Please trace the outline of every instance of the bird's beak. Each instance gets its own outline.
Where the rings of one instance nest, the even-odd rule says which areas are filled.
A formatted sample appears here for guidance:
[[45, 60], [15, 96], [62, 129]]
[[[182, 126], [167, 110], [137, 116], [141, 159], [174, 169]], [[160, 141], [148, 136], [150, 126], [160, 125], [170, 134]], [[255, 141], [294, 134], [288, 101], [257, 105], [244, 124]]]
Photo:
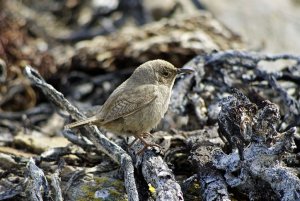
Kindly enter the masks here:
[[190, 74], [195, 72], [195, 71], [192, 67], [188, 66], [184, 66], [183, 68], [178, 68], [177, 70], [177, 74]]

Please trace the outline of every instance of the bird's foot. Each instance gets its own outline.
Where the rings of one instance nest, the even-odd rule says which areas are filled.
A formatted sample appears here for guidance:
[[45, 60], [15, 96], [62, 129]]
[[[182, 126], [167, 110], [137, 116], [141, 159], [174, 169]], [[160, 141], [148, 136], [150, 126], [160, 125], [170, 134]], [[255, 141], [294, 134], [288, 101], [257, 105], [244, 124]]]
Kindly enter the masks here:
[[148, 147], [159, 147], [157, 148], [162, 149], [162, 147], [156, 144], [152, 143], [146, 143], [148, 144], [144, 144], [144, 146], [141, 150], [137, 152], [138, 155], [142, 155]]
[[131, 148], [136, 141], [140, 138], [145, 138], [149, 136], [154, 137], [151, 133], [147, 132], [144, 133], [137, 137], [136, 135], [135, 138], [128, 146], [128, 148]]
[[144, 139], [142, 138], [144, 137], [136, 136], [136, 139], [141, 139], [139, 140], [143, 143], [144, 147], [139, 151], [136, 153], [139, 155], [143, 154], [148, 147], [159, 147], [157, 148], [162, 149], [162, 147], [154, 143], [150, 143], [148, 142]]

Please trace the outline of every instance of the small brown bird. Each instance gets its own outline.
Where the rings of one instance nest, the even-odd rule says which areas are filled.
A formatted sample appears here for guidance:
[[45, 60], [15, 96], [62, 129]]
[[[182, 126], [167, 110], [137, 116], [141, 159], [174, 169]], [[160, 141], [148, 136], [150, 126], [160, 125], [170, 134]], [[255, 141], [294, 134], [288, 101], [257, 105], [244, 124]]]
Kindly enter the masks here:
[[155, 127], [156, 127], [168, 109], [172, 89], [177, 74], [184, 73], [190, 73], [194, 71], [188, 68], [182, 69], [177, 69], [169, 62], [162, 60], [152, 60], [145, 63], [136, 68], [132, 75], [118, 87], [113, 92], [105, 102], [100, 110], [96, 115], [81, 121], [74, 122], [65, 126], [65, 129], [68, 129], [89, 124], [93, 124], [101, 127], [116, 134], [133, 135], [136, 139], [128, 146], [131, 146], [138, 138], [144, 144], [144, 148], [138, 152], [138, 154], [144, 152], [147, 147], [152, 146], [160, 147], [158, 145], [149, 143], [143, 139], [144, 136], [152, 134], [148, 133]]

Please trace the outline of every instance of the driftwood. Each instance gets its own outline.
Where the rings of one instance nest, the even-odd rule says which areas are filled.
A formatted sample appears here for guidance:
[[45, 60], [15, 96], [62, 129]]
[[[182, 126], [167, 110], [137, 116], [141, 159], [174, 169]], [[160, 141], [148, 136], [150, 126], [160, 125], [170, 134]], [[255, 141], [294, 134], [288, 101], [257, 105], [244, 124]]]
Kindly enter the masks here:
[[54, 195], [55, 199], [53, 200], [58, 201], [63, 201], [62, 191], [60, 185], [61, 181], [60, 176], [61, 169], [64, 164], [64, 161], [61, 161], [59, 165], [57, 170], [51, 175], [51, 185], [54, 189], [54, 193], [55, 193]]
[[[197, 69], [197, 75], [186, 77], [175, 86], [171, 102], [171, 109], [168, 113], [168, 118], [172, 119], [165, 127], [172, 127], [176, 121], [178, 126], [182, 128], [188, 125], [194, 125], [201, 129], [201, 125], [212, 124], [218, 128], [220, 136], [226, 143], [227, 147], [208, 141], [210, 137], [201, 138], [196, 141], [192, 138], [188, 138], [191, 150], [191, 159], [198, 173], [198, 178], [204, 188], [201, 188], [201, 195], [204, 200], [211, 200], [228, 199], [227, 185], [247, 195], [250, 200], [266, 199], [271, 200], [299, 200], [299, 191], [300, 179], [296, 177], [294, 169], [286, 167], [280, 158], [295, 158], [295, 151], [300, 149], [295, 146], [294, 140], [297, 140], [295, 126], [299, 128], [299, 103], [295, 97], [299, 90], [297, 69], [299, 68], [299, 57], [291, 55], [267, 55], [237, 51], [213, 52], [204, 56], [198, 56], [186, 64]], [[276, 71], [272, 72], [263, 71], [260, 67], [262, 61], [274, 62], [278, 60], [292, 60], [293, 64]], [[204, 100], [203, 104], [195, 104], [192, 98], [196, 94]], [[207, 110], [203, 118], [196, 113], [204, 106]], [[237, 87], [249, 96], [250, 100], [244, 95], [232, 87]], [[287, 86], [295, 89], [294, 93], [287, 93]], [[212, 190], [208, 184], [212, 184], [219, 182]], [[269, 101], [267, 99], [276, 101], [279, 106]], [[285, 117], [280, 121], [280, 114]], [[235, 96], [227, 96], [228, 93]], [[204, 179], [210, 178], [208, 182]], [[210, 132], [205, 128], [204, 131]], [[185, 120], [179, 119], [185, 117]]]
[[[280, 161], [280, 156], [286, 151], [290, 151], [295, 146], [293, 140], [296, 129], [292, 128], [283, 133], [279, 133], [275, 130], [279, 117], [279, 111], [276, 105], [268, 101], [263, 102], [265, 105], [258, 109], [256, 105], [250, 102], [248, 98], [241, 93], [235, 90], [232, 95], [221, 102], [222, 108], [219, 117], [219, 126], [221, 134], [226, 133], [225, 136], [228, 141], [234, 144], [238, 149], [239, 153], [234, 152], [228, 155], [225, 154], [220, 151], [214, 155], [214, 166], [226, 172], [224, 176], [228, 185], [246, 191], [250, 200], [268, 199], [269, 200], [296, 200], [300, 198], [300, 179], [296, 177], [292, 170], [286, 167]], [[267, 143], [272, 140], [271, 144]]]
[[214, 152], [221, 149], [223, 144], [221, 139], [220, 139], [216, 129], [211, 129], [207, 128], [199, 131], [191, 136], [188, 137], [187, 142], [189, 147], [191, 151], [190, 155], [190, 159], [195, 167], [197, 174], [197, 178], [200, 184], [201, 184], [200, 189], [201, 189], [200, 193], [203, 200], [230, 200], [228, 191], [227, 186], [222, 174], [213, 166], [213, 160]]
[[[135, 158], [136, 162], [135, 164], [136, 168], [142, 167], [141, 168], [143, 176], [147, 183], [152, 185], [155, 189], [156, 193], [156, 201], [171, 200], [178, 201], [183, 200], [183, 196], [180, 185], [178, 184], [172, 171], [165, 162], [160, 155], [152, 151], [148, 151], [142, 156], [136, 155], [133, 153], [131, 154], [133, 158]], [[136, 146], [134, 151], [140, 150], [142, 146]]]
[[29, 176], [29, 181], [26, 188], [27, 193], [30, 200], [33, 201], [51, 200], [50, 193], [49, 194], [50, 191], [48, 182], [44, 174], [43, 170], [42, 170], [36, 166], [34, 160], [32, 159], [30, 159], [27, 165], [28, 172]]
[[[124, 150], [114, 143], [110, 141], [102, 134], [99, 131], [95, 126], [89, 126], [87, 129], [88, 137], [98, 149], [109, 155], [112, 159], [120, 164], [124, 171], [125, 184], [128, 194], [129, 200], [138, 200], [138, 196], [133, 175], [133, 167], [131, 159]], [[84, 118], [84, 115], [78, 111], [78, 109], [72, 105], [64, 98], [62, 94], [56, 91], [51, 85], [47, 84], [35, 70], [26, 66], [25, 73], [32, 82], [42, 89], [45, 94], [49, 96], [47, 97], [52, 101], [59, 107], [69, 112], [75, 119], [79, 120]]]
[[[80, 130], [80, 136], [69, 130], [64, 131], [63, 135], [71, 142], [82, 149], [76, 150], [71, 146], [56, 148], [43, 152], [39, 160], [35, 159], [35, 163], [43, 162], [35, 166], [33, 160], [25, 160], [20, 167], [24, 168], [26, 164], [31, 164], [31, 169], [48, 175], [47, 162], [58, 161], [62, 156], [73, 155], [91, 162], [96, 161], [104, 157], [103, 152], [114, 160], [107, 159], [107, 166], [102, 163], [91, 168], [80, 168], [72, 172], [65, 185], [60, 174], [60, 167], [55, 168], [51, 175], [51, 185], [47, 184], [41, 179], [34, 181], [33, 177], [19, 176], [20, 180], [17, 185], [13, 184], [6, 184], [11, 188], [0, 193], [0, 199], [10, 198], [18, 196], [48, 199], [50, 190], [57, 196], [52, 199], [61, 200], [78, 188], [77, 182], [83, 177], [93, 172], [106, 172], [121, 175], [115, 171], [117, 167], [114, 161], [121, 165], [126, 188], [129, 199], [134, 200], [146, 198], [141, 193], [141, 183], [151, 184], [156, 193], [155, 200], [183, 200], [195, 182], [201, 184], [197, 194], [204, 200], [231, 200], [229, 194], [233, 193], [234, 197], [245, 196], [252, 200], [266, 199], [271, 200], [299, 200], [300, 181], [295, 173], [298, 162], [297, 155], [299, 148], [297, 141], [297, 129], [299, 125], [299, 104], [297, 100], [297, 94], [299, 90], [299, 77], [297, 69], [299, 65], [299, 57], [291, 55], [265, 55], [256, 53], [235, 51], [226, 51], [199, 55], [186, 64], [197, 70], [196, 74], [180, 78], [175, 85], [169, 111], [159, 127], [167, 132], [156, 132], [153, 140], [162, 143], [167, 151], [163, 159], [157, 149], [147, 150], [144, 155], [140, 156], [135, 155], [142, 145], [137, 143], [129, 150], [130, 156], [119, 145], [123, 145], [124, 140], [114, 137], [110, 141], [94, 127], [85, 128]], [[47, 96], [57, 107], [69, 112], [77, 120], [85, 117], [50, 85], [45, 82], [36, 71], [27, 66], [25, 73]], [[175, 179], [177, 167], [170, 167], [169, 161], [170, 157], [175, 166], [178, 161], [193, 168], [186, 170], [185, 174], [190, 177], [183, 181], [183, 191]], [[273, 62], [279, 59], [292, 61], [291, 65], [272, 72], [264, 71], [261, 67], [263, 62]], [[2, 155], [4, 163], [9, 168], [17, 165], [17, 159], [7, 155]], [[108, 191], [97, 189], [94, 196], [102, 198]], [[37, 111], [30, 110], [26, 113], [29, 117], [39, 111], [49, 114], [41, 107]], [[26, 190], [33, 184], [42, 187], [37, 191], [30, 191]], [[141, 170], [142, 176], [133, 176], [134, 166], [136, 171]], [[19, 113], [11, 117], [16, 121], [22, 117]], [[88, 153], [98, 153], [92, 158]], [[140, 181], [136, 183], [135, 179], [146, 180]], [[178, 158], [180, 154], [187, 157]]]
[[[174, 176], [171, 171], [163, 161], [161, 157], [157, 156], [150, 151], [147, 151], [140, 160], [142, 161], [140, 165], [141, 165], [143, 174], [147, 182], [151, 184], [157, 189], [157, 200], [183, 200], [183, 196], [179, 185], [175, 180]], [[126, 152], [122, 150], [119, 146], [112, 142], [111, 142], [100, 133], [96, 127], [92, 126], [88, 129], [89, 134], [86, 136], [97, 148], [105, 153], [120, 164], [124, 171], [125, 184], [129, 198], [129, 200], [137, 200], [136, 194], [135, 184], [132, 175], [133, 172], [130, 158], [128, 158]], [[26, 67], [25, 72], [28, 77], [33, 81], [33, 83], [40, 87], [44, 93], [48, 95], [49, 99], [53, 101], [57, 105], [61, 108], [67, 110], [71, 114], [77, 119], [83, 118], [83, 115], [73, 106], [58, 92], [50, 85], [49, 85], [41, 78], [39, 74], [30, 67]], [[136, 148], [135, 151], [136, 152], [141, 148]], [[84, 143], [76, 143], [81, 145]]]
[[[73, 45], [63, 44], [59, 33], [60, 28], [53, 29], [56, 20], [52, 21], [50, 12], [42, 14], [37, 8], [44, 4], [36, 4], [32, 6], [27, 6], [28, 2], [22, 3], [13, 1], [2, 4], [8, 12], [1, 22], [18, 25], [12, 30], [19, 34], [19, 38], [24, 38], [24, 41], [16, 41], [11, 39], [9, 31], [2, 35], [5, 40], [10, 41], [3, 48], [3, 58], [7, 58], [8, 76], [3, 73], [3, 77], [13, 82], [0, 87], [2, 91], [8, 92], [0, 102], [0, 107], [5, 109], [15, 105], [27, 109], [20, 112], [0, 112], [0, 118], [1, 132], [8, 133], [8, 137], [2, 137], [6, 140], [5, 145], [12, 144], [20, 147], [25, 146], [38, 156], [33, 155], [38, 167], [44, 171], [46, 175], [52, 178], [51, 191], [57, 195], [54, 199], [68, 198], [68, 189], [72, 190], [76, 183], [89, 172], [84, 167], [71, 171], [76, 176], [69, 178], [69, 174], [62, 173], [59, 177], [57, 172], [53, 174], [57, 162], [62, 158], [67, 158], [71, 164], [82, 162], [97, 167], [94, 163], [107, 159], [109, 163], [107, 170], [113, 175], [116, 165], [102, 153], [107, 153], [107, 149], [103, 149], [99, 144], [106, 144], [106, 139], [90, 134], [96, 132], [95, 128], [80, 129], [81, 136], [69, 131], [62, 131], [63, 135], [76, 146], [66, 145], [62, 147], [38, 149], [31, 147], [30, 142], [40, 140], [40, 135], [29, 138], [26, 142], [16, 143], [15, 137], [12, 133], [37, 133], [48, 136], [53, 135], [53, 130], [59, 135], [62, 129], [62, 124], [49, 132], [40, 127], [40, 123], [47, 121], [51, 124], [50, 116], [62, 123], [66, 105], [73, 119], [85, 118], [74, 108], [70, 107], [59, 93], [55, 93], [46, 95], [54, 105], [47, 103], [34, 105], [41, 100], [46, 102], [43, 95], [30, 84], [19, 67], [19, 59], [35, 66], [45, 79], [81, 108], [86, 108], [92, 104], [101, 104], [116, 86], [132, 72], [132, 67], [150, 59], [164, 58], [170, 61], [179, 67], [199, 53], [204, 53], [216, 49], [239, 48], [243, 46], [241, 38], [220, 24], [207, 12], [193, 14], [184, 7], [184, 12], [190, 14], [185, 16], [181, 15], [174, 19], [167, 19], [151, 23], [142, 27], [138, 26], [129, 27], [112, 35], [100, 36], [89, 41], [77, 42]], [[157, 194], [156, 199], [183, 200], [183, 195], [174, 174], [162, 157], [155, 152], [148, 150], [145, 155], [136, 159], [136, 169], [142, 168], [142, 175], [139, 179], [155, 188]], [[116, 153], [108, 148], [109, 155], [120, 164], [129, 164], [122, 174], [125, 181], [129, 199], [137, 199], [137, 192], [133, 178], [133, 168], [131, 164], [131, 160], [125, 152], [118, 148]], [[29, 37], [19, 30], [24, 29], [23, 25], [16, 24], [18, 18], [24, 19], [28, 24], [25, 30], [44, 39], [36, 42], [35, 37]], [[9, 195], [23, 200], [26, 195], [19, 193], [27, 187], [19, 182], [15, 182], [10, 188], [17, 189], [20, 185], [22, 190], [15, 191]], [[109, 8], [111, 13], [121, 9], [125, 16], [129, 7], [134, 12], [140, 12], [139, 7], [132, 7], [123, 1], [124, 8]], [[36, 77], [36, 82], [42, 85], [43, 91], [54, 90], [37, 74], [32, 73], [32, 78]], [[92, 78], [86, 73], [95, 71], [112, 73], [106, 75], [101, 74]], [[50, 44], [46, 52], [41, 53], [35, 44], [39, 44], [42, 48], [45, 43]], [[124, 140], [115, 137], [109, 142], [115, 142], [122, 146]], [[78, 32], [63, 40], [78, 40]], [[15, 101], [18, 94], [22, 104], [6, 104]], [[104, 27], [98, 27], [108, 33], [116, 30], [108, 30]], [[84, 105], [82, 99], [89, 99], [88, 103]], [[77, 167], [65, 165], [64, 169]], [[66, 74], [65, 71], [72, 68], [72, 72]], [[24, 175], [18, 175], [18, 179], [22, 180]], [[135, 151], [131, 150], [132, 159]], [[47, 169], [48, 164], [52, 169], [51, 171]], [[22, 52], [26, 48], [31, 51]], [[145, 199], [149, 197], [147, 190]], [[58, 182], [60, 182], [61, 190], [59, 189]], [[122, 69], [116, 73], [112, 71]], [[69, 155], [76, 158], [69, 159]], [[18, 7], [20, 12], [15, 12]], [[183, 13], [181, 8], [178, 13]], [[138, 20], [142, 18], [134, 16]], [[48, 19], [46, 24], [44, 18]], [[56, 39], [50, 37], [55, 35]], [[63, 117], [54, 118], [59, 115]], [[100, 168], [95, 168], [100, 172]]]
[[[189, 124], [196, 125], [200, 128], [202, 124], [216, 122], [219, 111], [218, 104], [222, 97], [226, 96], [230, 93], [232, 87], [238, 88], [248, 96], [252, 100], [256, 102], [269, 99], [278, 104], [284, 117], [284, 124], [281, 123], [281, 126], [287, 125], [294, 126], [299, 126], [299, 113], [300, 109], [299, 104], [295, 97], [298, 92], [298, 86], [300, 78], [297, 70], [299, 67], [299, 57], [292, 55], [283, 54], [277, 55], [266, 55], [252, 52], [234, 51], [214, 52], [210, 54], [197, 56], [186, 64], [196, 69], [197, 73], [195, 76], [190, 76], [186, 77], [175, 86], [171, 100], [171, 108], [169, 116], [176, 118], [174, 114], [186, 116], [188, 115], [190, 120]], [[272, 64], [277, 61], [283, 61], [288, 62], [281, 64], [282, 68], [278, 70], [274, 69], [274, 72], [268, 72], [262, 69], [266, 63]], [[202, 119], [197, 116], [195, 111], [201, 111], [201, 107], [210, 108], [207, 112], [207, 119]], [[192, 97], [197, 96], [205, 101], [203, 104], [194, 104]], [[287, 93], [288, 84], [295, 90], [291, 94]], [[193, 122], [195, 119], [201, 123], [199, 124]], [[191, 104], [191, 107], [186, 107]]]
[[[5, 186], [10, 188], [8, 188], [6, 189], [1, 191], [0, 196], [0, 200], [3, 200], [12, 198], [21, 193], [25, 191], [24, 190], [28, 180], [23, 178], [16, 186], [13, 182], [5, 181], [6, 182]], [[20, 166], [19, 162], [18, 164], [16, 158], [10, 155], [1, 153], [0, 155], [1, 167], [5, 169], [12, 169], [15, 167], [20, 167]]]

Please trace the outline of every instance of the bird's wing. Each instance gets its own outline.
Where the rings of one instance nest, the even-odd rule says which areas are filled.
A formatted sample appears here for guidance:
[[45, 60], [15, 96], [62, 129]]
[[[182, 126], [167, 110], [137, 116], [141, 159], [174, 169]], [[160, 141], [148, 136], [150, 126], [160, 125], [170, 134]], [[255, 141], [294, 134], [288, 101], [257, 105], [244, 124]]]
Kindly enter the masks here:
[[123, 117], [130, 115], [138, 111], [149, 104], [156, 99], [157, 95], [157, 87], [154, 85], [144, 85], [137, 87], [129, 90], [121, 91], [113, 97], [108, 99], [103, 106], [101, 111], [100, 112], [101, 119], [103, 124], [117, 119]]

